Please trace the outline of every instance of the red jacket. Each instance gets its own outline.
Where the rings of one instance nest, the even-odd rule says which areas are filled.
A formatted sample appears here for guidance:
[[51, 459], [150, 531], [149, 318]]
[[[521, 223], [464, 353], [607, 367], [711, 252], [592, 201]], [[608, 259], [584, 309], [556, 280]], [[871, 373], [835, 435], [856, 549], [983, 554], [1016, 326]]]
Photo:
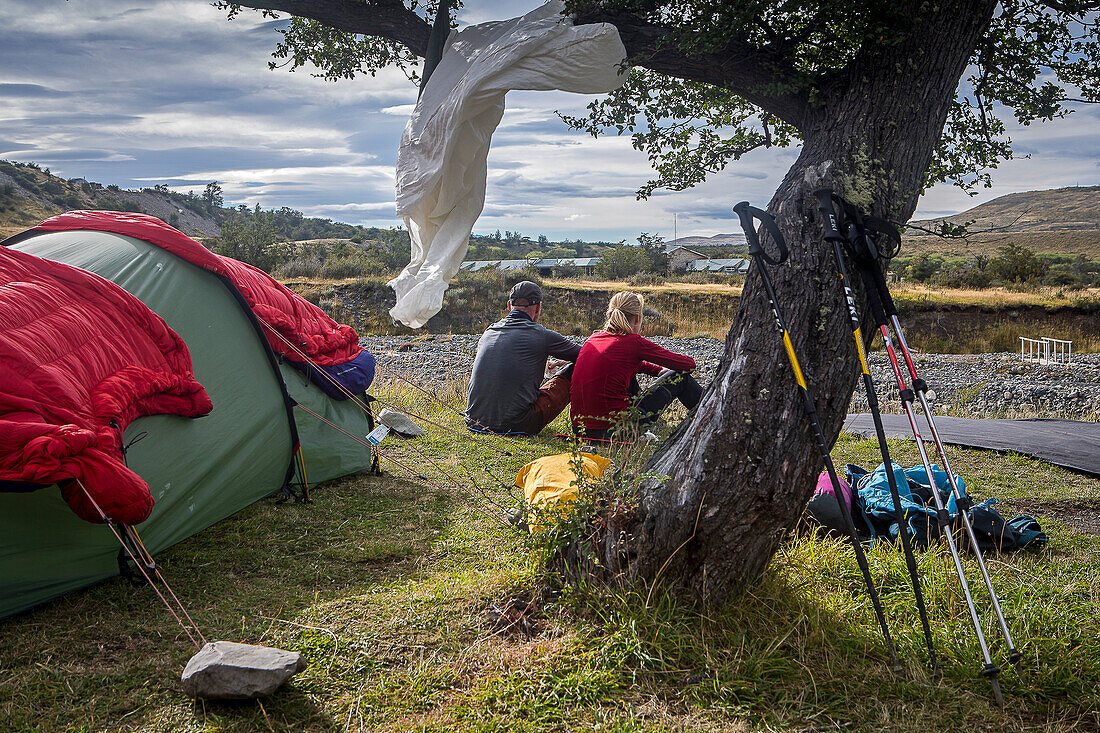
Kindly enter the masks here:
[[612, 335], [604, 331], [597, 331], [582, 346], [572, 374], [570, 395], [572, 420], [587, 429], [598, 430], [609, 428], [616, 417], [629, 409], [630, 398], [629, 389], [631, 379], [640, 371], [656, 377], [664, 366], [679, 371], [690, 371], [696, 369], [696, 362], [690, 357], [667, 350], [637, 334]]

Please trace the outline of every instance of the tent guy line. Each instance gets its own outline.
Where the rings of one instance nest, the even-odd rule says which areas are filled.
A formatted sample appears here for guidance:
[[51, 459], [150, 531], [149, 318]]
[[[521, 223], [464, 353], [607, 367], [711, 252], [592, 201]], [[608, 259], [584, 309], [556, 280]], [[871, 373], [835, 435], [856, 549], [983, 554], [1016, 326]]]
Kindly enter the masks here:
[[[131, 546], [125, 541], [112, 520], [107, 516], [80, 479], [74, 479], [77, 485], [89, 500], [128, 556], [197, 649], [201, 649], [201, 645], [195, 637], [197, 635], [203, 644], [207, 643], [206, 638], [162, 575], [134, 529], [127, 525], [120, 525], [136, 542], [141, 548], [142, 559], [140, 561]], [[179, 610], [191, 625], [189, 629], [149, 574], [148, 569], [153, 572], [178, 606]]]
[[[461, 434], [456, 430], [438, 422], [420, 416], [405, 408], [373, 396], [373, 400], [381, 404], [440, 428], [449, 431], [463, 439], [469, 439], [469, 434]], [[362, 402], [358, 396], [352, 393], [341, 383], [325, 371], [318, 368], [317, 372], [330, 381], [334, 387], [346, 394], [349, 400], [360, 407], [366, 413], [370, 414], [370, 407]], [[297, 354], [309, 365], [316, 367], [308, 355], [267, 323], [262, 324]], [[378, 447], [344, 431], [315, 412], [298, 404], [294, 405], [300, 408], [339, 430], [369, 449], [381, 452]], [[463, 466], [463, 470], [474, 485], [488, 500], [486, 490], [469, 470]], [[435, 464], [442, 472], [449, 475], [440, 462], [436, 461], [418, 448], [413, 448], [431, 463]], [[461, 488], [462, 482], [450, 474], [456, 486]], [[445, 404], [438, 396], [429, 395], [440, 404]], [[490, 476], [496, 480], [501, 480], [489, 470]], [[502, 482], [503, 487], [507, 488], [508, 484]]]

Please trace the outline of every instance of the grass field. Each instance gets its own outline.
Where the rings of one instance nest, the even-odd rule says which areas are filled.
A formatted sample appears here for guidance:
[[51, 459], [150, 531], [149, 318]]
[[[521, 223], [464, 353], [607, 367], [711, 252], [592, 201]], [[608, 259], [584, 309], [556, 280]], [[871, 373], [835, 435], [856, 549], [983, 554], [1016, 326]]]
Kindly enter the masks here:
[[[1075, 290], [1058, 288], [963, 290], [933, 288], [900, 282], [892, 287], [910, 344], [916, 349], [939, 353], [983, 353], [1018, 350], [1020, 336], [1046, 335], [1074, 341], [1075, 352], [1100, 351], [1100, 287]], [[629, 289], [641, 292], [646, 297], [647, 317], [643, 324], [643, 336], [710, 337], [724, 339], [739, 303], [741, 287], [736, 284], [674, 282], [634, 286], [621, 282], [580, 279], [547, 279], [543, 323], [562, 334], [585, 337], [601, 326], [608, 299], [618, 290]], [[352, 325], [361, 333], [407, 335], [422, 333], [478, 333], [501, 316], [508, 290], [515, 281], [533, 274], [484, 270], [477, 273], [460, 273], [445, 295], [443, 309], [418, 333], [394, 323], [387, 313], [393, 299], [383, 277], [330, 281], [298, 279], [285, 284], [324, 309], [335, 319]]]
[[903, 241], [903, 252], [907, 255], [922, 253], [952, 257], [972, 258], [979, 254], [990, 256], [996, 255], [1001, 247], [1012, 245], [1027, 248], [1037, 254], [1084, 256], [1091, 260], [1100, 260], [1100, 229], [1078, 229], [1070, 230], [1007, 232], [981, 232], [975, 227], [976, 232], [965, 239], [946, 239], [935, 236], [904, 236]]
[[[1033, 307], [1052, 308], [1072, 307], [1085, 308], [1100, 308], [1100, 287], [1073, 289], [1042, 286], [1025, 289], [1011, 289], [1003, 287], [976, 289], [935, 287], [919, 283], [902, 282], [891, 285], [891, 294], [899, 304], [923, 304], [943, 306], [977, 306], [987, 308]], [[735, 284], [700, 283], [668, 281], [660, 284], [635, 286], [624, 282], [578, 279], [545, 279], [544, 283], [550, 286], [567, 290], [597, 290], [614, 291], [626, 289], [648, 294], [675, 293], [688, 293], [725, 294], [731, 296], [740, 296], [743, 286]]]
[[[1015, 455], [950, 449], [950, 457], [976, 496], [1031, 503], [1053, 540], [1043, 552], [990, 558], [989, 566], [1025, 663], [1001, 675], [1008, 707], [993, 708], [980, 669], [978, 649], [949, 559], [939, 550], [919, 554], [945, 677], [933, 681], [923, 662], [922, 642], [900, 554], [880, 542], [868, 553], [906, 669], [892, 676], [851, 551], [838, 542], [791, 535], [766, 572], [742, 597], [724, 606], [693, 606], [658, 589], [557, 588], [543, 571], [541, 546], [502, 521], [516, 497], [508, 486], [520, 466], [532, 458], [566, 450], [553, 436], [519, 440], [469, 436], [453, 411], [393, 382], [377, 391], [382, 399], [432, 419], [425, 438], [384, 446], [386, 477], [353, 476], [316, 488], [312, 505], [260, 503], [161, 554], [160, 566], [209, 638], [273, 645], [303, 652], [310, 666], [287, 687], [263, 703], [194, 703], [180, 692], [178, 675], [194, 649], [149, 589], [114, 579], [0, 623], [0, 731], [324, 731], [369, 730], [554, 731], [1001, 730], [1100, 731], [1100, 539], [1055, 519], [1064, 506], [1100, 508], [1100, 482]], [[878, 448], [871, 442], [842, 435], [835, 458], [873, 467]], [[1007, 668], [983, 592], [977, 601], [999, 663]], [[895, 456], [906, 465], [918, 460], [912, 443], [894, 442]]]

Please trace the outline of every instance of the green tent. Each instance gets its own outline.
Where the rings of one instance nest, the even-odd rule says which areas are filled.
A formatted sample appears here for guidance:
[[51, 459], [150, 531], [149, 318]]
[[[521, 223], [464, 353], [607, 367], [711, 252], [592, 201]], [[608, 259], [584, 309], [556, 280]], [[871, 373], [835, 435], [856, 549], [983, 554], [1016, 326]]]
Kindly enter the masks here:
[[[155, 503], [151, 516], [138, 527], [147, 548], [155, 554], [284, 487], [292, 476], [294, 438], [299, 439], [309, 485], [372, 467], [371, 451], [293, 404], [300, 404], [362, 439], [371, 431], [371, 417], [353, 401], [335, 401], [309, 382], [300, 371], [278, 361], [259, 332], [254, 316], [227, 281], [153, 244], [131, 236], [101, 231], [70, 231], [30, 231], [3, 242], [13, 249], [85, 269], [112, 281], [140, 299], [184, 339], [190, 350], [195, 376], [213, 400], [214, 411], [199, 420], [160, 415], [137, 418], [125, 431], [128, 465], [149, 484]], [[108, 528], [81, 520], [69, 509], [56, 486], [27, 493], [0, 493], [0, 618], [119, 573], [119, 544]]]

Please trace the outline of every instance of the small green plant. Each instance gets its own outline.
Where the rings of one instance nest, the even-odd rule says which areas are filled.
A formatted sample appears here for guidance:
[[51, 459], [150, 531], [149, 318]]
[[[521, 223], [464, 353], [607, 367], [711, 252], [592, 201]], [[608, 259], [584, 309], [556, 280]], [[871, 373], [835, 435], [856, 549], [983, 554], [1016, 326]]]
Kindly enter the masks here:
[[968, 408], [971, 402], [984, 390], [989, 382], [982, 382], [975, 382], [964, 386], [957, 389], [952, 400], [951, 406], [947, 414], [951, 416], [964, 417], [972, 416]]
[[665, 283], [666, 279], [664, 275], [650, 272], [640, 272], [632, 275], [628, 278], [627, 283], [632, 286], [649, 285], [660, 285]]

